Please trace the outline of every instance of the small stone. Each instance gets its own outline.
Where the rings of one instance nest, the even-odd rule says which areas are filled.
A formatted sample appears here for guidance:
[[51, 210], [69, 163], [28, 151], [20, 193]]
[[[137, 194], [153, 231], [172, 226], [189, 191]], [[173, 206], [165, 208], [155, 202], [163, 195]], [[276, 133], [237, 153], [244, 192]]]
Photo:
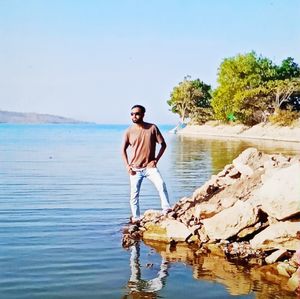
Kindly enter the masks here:
[[292, 277], [288, 280], [288, 284], [287, 284], [291, 291], [296, 291], [297, 289], [300, 285], [300, 272], [299, 270], [293, 274]]
[[241, 173], [235, 168], [233, 168], [228, 174], [229, 177], [236, 179], [240, 177], [241, 175]]
[[277, 250], [267, 257], [266, 256], [265, 260], [267, 264], [271, 264], [276, 262], [281, 259], [287, 256], [288, 251], [284, 249], [279, 249], [281, 250]]
[[281, 275], [286, 277], [290, 277], [290, 275], [287, 270], [288, 264], [286, 263], [279, 263], [277, 266], [277, 270], [280, 276]]

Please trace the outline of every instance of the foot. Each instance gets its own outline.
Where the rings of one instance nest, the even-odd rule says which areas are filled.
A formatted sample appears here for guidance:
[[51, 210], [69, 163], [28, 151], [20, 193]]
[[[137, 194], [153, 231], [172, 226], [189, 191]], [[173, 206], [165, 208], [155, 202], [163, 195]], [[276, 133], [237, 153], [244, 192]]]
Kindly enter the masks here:
[[138, 225], [140, 224], [140, 218], [135, 218], [131, 216], [130, 219], [129, 223], [131, 224]]
[[166, 208], [168, 209], [164, 209], [162, 213], [163, 215], [167, 215], [168, 213], [172, 212], [172, 209], [170, 208]]

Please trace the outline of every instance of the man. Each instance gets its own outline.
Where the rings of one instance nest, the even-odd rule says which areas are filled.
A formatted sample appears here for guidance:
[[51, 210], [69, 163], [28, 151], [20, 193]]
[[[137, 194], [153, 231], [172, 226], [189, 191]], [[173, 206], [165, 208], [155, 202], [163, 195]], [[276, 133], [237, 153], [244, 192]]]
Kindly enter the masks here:
[[[122, 147], [122, 157], [125, 163], [128, 172], [130, 176], [130, 184], [131, 188], [130, 199], [130, 205], [132, 214], [131, 221], [133, 223], [138, 223], [140, 219], [139, 197], [141, 185], [144, 178], [148, 178], [155, 186], [159, 193], [163, 213], [166, 214], [170, 209], [170, 205], [166, 185], [162, 178], [160, 173], [157, 168], [157, 164], [166, 149], [166, 144], [162, 135], [156, 125], [144, 122], [145, 108], [140, 105], [136, 105], [131, 108], [131, 117], [133, 124], [126, 130]], [[128, 157], [127, 152], [128, 146], [131, 146], [132, 151], [130, 163]], [[156, 157], [156, 143], [160, 144], [160, 148]]]

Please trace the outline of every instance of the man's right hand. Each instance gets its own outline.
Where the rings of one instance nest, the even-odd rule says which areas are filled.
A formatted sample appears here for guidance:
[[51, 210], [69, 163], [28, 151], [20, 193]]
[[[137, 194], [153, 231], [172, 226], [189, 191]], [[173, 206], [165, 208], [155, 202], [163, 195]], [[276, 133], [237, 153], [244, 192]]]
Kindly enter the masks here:
[[127, 166], [127, 170], [130, 175], [135, 175], [136, 173], [132, 168], [131, 166]]

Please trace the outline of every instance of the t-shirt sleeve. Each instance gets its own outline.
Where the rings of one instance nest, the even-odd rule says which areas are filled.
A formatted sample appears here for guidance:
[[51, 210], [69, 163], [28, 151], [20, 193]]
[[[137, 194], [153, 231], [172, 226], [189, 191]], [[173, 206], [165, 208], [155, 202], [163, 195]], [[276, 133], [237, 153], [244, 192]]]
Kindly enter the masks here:
[[160, 144], [164, 142], [165, 141], [164, 138], [161, 133], [157, 126], [153, 126], [155, 127], [155, 132], [156, 142]]
[[122, 145], [125, 146], [130, 144], [129, 139], [129, 133], [128, 129], [127, 129], [124, 134], [123, 138], [123, 142]]

